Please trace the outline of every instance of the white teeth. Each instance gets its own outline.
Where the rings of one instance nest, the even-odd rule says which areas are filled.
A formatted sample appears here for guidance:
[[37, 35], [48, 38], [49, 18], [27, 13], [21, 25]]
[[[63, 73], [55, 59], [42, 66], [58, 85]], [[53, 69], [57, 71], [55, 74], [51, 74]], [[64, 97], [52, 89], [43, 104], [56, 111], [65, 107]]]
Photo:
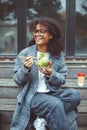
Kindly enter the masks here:
[[42, 38], [41, 37], [37, 37], [36, 40], [41, 40]]

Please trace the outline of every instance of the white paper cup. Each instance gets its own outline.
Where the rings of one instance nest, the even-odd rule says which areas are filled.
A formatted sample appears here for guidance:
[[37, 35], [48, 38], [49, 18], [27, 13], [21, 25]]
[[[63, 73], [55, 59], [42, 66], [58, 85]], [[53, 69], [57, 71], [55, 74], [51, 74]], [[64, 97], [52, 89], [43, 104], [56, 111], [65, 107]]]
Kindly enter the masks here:
[[77, 83], [78, 81], [78, 86], [84, 86], [85, 74], [86, 73], [80, 73], [80, 71], [77, 75], [78, 80]]

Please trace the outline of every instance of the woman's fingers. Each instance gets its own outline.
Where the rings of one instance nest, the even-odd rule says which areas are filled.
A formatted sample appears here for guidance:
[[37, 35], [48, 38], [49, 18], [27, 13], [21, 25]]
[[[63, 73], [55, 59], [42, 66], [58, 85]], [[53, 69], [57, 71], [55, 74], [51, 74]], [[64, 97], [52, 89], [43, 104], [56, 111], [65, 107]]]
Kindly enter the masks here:
[[24, 62], [24, 66], [29, 69], [29, 67], [30, 69], [33, 63], [33, 57], [32, 56], [28, 56], [28, 58], [27, 56]]
[[50, 75], [52, 72], [52, 67], [47, 67], [49, 68], [42, 67], [44, 68], [39, 68], [40, 71], [46, 75]]

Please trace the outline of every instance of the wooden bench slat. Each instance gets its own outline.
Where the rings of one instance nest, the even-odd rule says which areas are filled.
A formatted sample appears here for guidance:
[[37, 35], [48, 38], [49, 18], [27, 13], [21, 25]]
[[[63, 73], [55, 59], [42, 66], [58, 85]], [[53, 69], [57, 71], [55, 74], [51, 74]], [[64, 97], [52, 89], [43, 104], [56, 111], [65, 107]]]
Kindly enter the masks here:
[[16, 105], [17, 99], [11, 99], [3, 98], [5, 99], [0, 99], [0, 111], [14, 111]]
[[0, 87], [18, 87], [18, 86], [14, 81], [12, 77], [12, 79], [10, 78], [0, 78]]
[[[12, 111], [10, 110], [14, 111], [17, 100], [18, 99], [10, 99], [4, 98], [0, 98], [0, 111]], [[79, 106], [78, 107], [78, 111], [82, 113], [87, 113], [87, 100], [82, 100]]]
[[[68, 87], [72, 87], [76, 88], [87, 89], [87, 79], [86, 79], [83, 87], [79, 87], [77, 83], [77, 79], [72, 79], [66, 78], [66, 83], [63, 85], [61, 86]], [[12, 79], [8, 77], [9, 78], [0, 78], [0, 87], [18, 87], [18, 86], [14, 81], [12, 77]]]
[[2, 88], [4, 87], [0, 88], [0, 98], [16, 98], [20, 90], [19, 88]]
[[15, 109], [15, 105], [0, 105], [0, 111], [14, 111]]
[[5, 105], [3, 104], [10, 105], [14, 105], [17, 101], [17, 99], [10, 99], [4, 98], [0, 98], [0, 105]]

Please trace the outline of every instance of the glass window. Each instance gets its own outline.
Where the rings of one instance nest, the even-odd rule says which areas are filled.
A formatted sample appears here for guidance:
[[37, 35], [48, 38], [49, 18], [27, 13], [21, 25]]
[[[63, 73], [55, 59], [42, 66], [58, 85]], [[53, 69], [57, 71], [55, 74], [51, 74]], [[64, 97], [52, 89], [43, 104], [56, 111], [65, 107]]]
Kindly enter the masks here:
[[[25, 1], [17, 0], [19, 1], [13, 0], [0, 0], [0, 56], [5, 55], [5, 56], [10, 55], [15, 55], [21, 50], [25, 47], [28, 46], [28, 42], [31, 38], [32, 37], [29, 31], [28, 27], [29, 21], [36, 17], [45, 16], [53, 18], [57, 20], [60, 26], [61, 31], [62, 33], [62, 39], [64, 44], [66, 44], [65, 47], [65, 53], [69, 56], [83, 57], [87, 56], [87, 0], [75, 0], [73, 3], [72, 0], [26, 0]], [[74, 22], [72, 22], [72, 18], [73, 20], [75, 17], [76, 16], [76, 23], [74, 27]], [[66, 1], [67, 3], [67, 10], [68, 16], [66, 20]], [[65, 28], [66, 23], [70, 25], [68, 26]], [[71, 15], [75, 10], [74, 9], [76, 9], [76, 12]], [[74, 29], [76, 30], [76, 33], [73, 33]], [[68, 13], [68, 11], [70, 12], [72, 13]], [[26, 25], [26, 21], [27, 19], [27, 23]], [[27, 33], [26, 35], [26, 31], [27, 29]], [[68, 33], [71, 35], [67, 35]], [[74, 11], [72, 11], [73, 8]], [[27, 1], [27, 5], [26, 2], [26, 1]], [[16, 15], [17, 12], [17, 17]], [[76, 7], [75, 5], [76, 3]], [[20, 8], [19, 6], [20, 4]], [[73, 24], [73, 28], [72, 26]], [[18, 31], [18, 35], [17, 33]], [[18, 44], [17, 42], [18, 40]]]
[[16, 10], [16, 1], [14, 0], [0, 0], [0, 55], [13, 55], [17, 53], [17, 25]]
[[76, 28], [75, 43], [75, 56], [87, 56], [87, 0], [76, 0]]
[[50, 17], [56, 19], [60, 25], [61, 30], [63, 38], [62, 40], [63, 40], [65, 44], [65, 26], [66, 10], [66, 0], [27, 0], [27, 44], [29, 40], [30, 40], [31, 36], [28, 31], [28, 24], [30, 20], [36, 17], [44, 16], [47, 17], [45, 16]]

